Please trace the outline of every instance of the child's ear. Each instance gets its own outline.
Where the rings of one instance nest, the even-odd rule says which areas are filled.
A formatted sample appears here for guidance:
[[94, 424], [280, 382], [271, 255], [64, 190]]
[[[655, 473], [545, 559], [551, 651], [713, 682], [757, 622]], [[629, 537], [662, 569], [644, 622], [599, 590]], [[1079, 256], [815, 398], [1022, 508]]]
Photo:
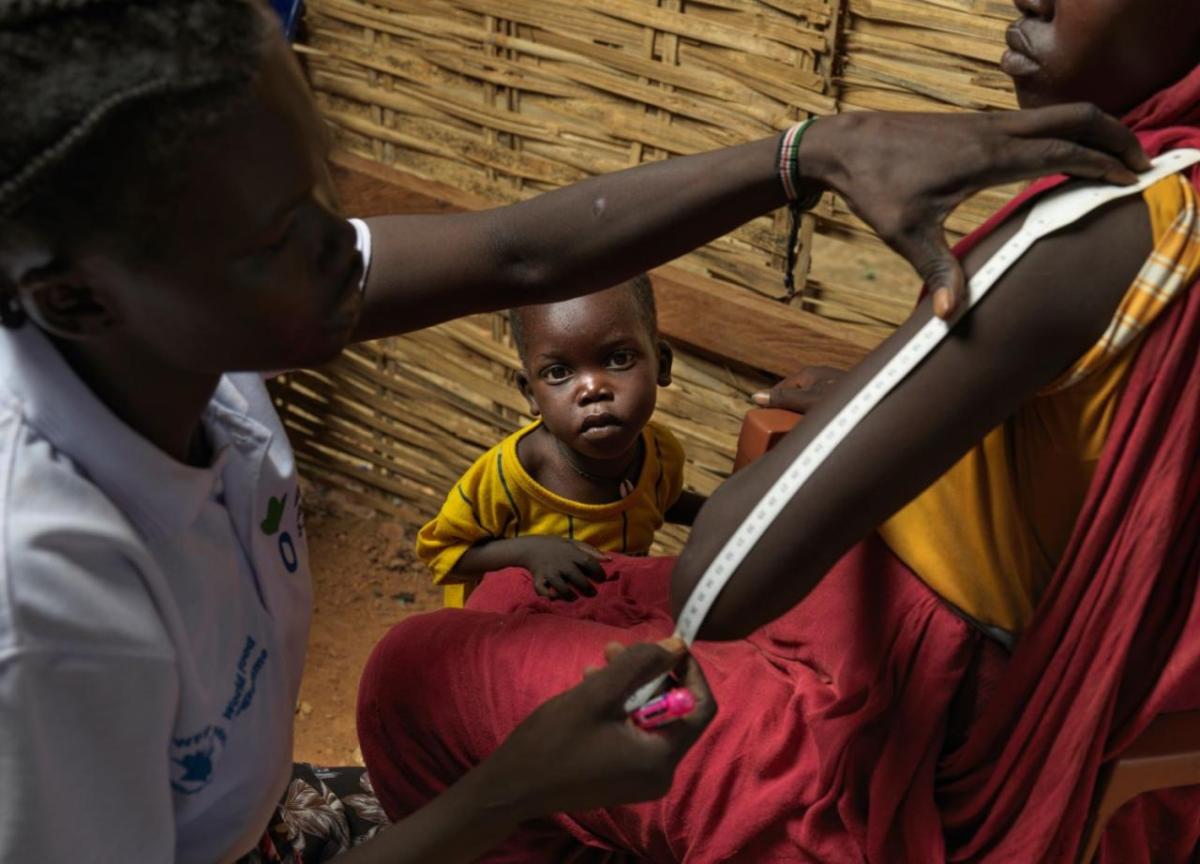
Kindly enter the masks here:
[[85, 339], [106, 333], [114, 327], [116, 319], [107, 306], [78, 274], [56, 268], [45, 268], [28, 274], [17, 284], [17, 295], [25, 312], [39, 327], [61, 338], [72, 339]]
[[664, 340], [659, 340], [657, 344], [659, 365], [657, 380], [658, 385], [664, 387], [669, 386], [672, 382], [673, 351], [670, 345]]
[[528, 402], [530, 414], [535, 417], [540, 416], [541, 412], [532, 389], [528, 376], [524, 371], [519, 371], [516, 376], [516, 382], [519, 389]]

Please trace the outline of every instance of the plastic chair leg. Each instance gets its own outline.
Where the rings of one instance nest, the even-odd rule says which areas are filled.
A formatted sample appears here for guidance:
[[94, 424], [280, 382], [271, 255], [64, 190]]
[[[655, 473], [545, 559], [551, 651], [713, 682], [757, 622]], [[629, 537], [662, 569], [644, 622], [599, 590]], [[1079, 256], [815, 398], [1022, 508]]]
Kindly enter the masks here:
[[1102, 782], [1096, 804], [1092, 812], [1079, 864], [1089, 864], [1095, 856], [1108, 821], [1121, 806], [1143, 793], [1162, 789], [1200, 785], [1200, 710], [1159, 715], [1115, 762]]

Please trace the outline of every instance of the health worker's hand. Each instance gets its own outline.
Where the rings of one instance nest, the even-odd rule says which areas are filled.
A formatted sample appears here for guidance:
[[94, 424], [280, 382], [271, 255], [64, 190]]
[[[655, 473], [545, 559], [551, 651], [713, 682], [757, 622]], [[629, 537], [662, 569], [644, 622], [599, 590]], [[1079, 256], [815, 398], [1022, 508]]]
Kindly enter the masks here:
[[[699, 666], [677, 636], [654, 645], [642, 643], [625, 647], [615, 643], [606, 648], [607, 667], [590, 670], [581, 684], [542, 705], [519, 726], [483, 766], [495, 786], [505, 788], [505, 804], [515, 807], [522, 819], [558, 812], [571, 812], [658, 799], [669, 791], [677, 764], [716, 714], [716, 703]], [[625, 715], [624, 702], [642, 685], [671, 670], [698, 700], [695, 709], [689, 715], [652, 731], [641, 730]]]
[[956, 205], [985, 187], [1060, 173], [1125, 185], [1135, 182], [1135, 172], [1147, 171], [1151, 164], [1132, 132], [1113, 118], [1089, 104], [1070, 104], [1023, 111], [956, 114], [914, 114], [879, 112], [854, 112], [818, 120], [803, 136], [798, 161], [801, 174], [833, 188], [880, 237], [914, 266], [933, 295], [936, 315], [951, 318], [964, 300], [966, 285], [961, 266], [947, 244], [942, 224]]

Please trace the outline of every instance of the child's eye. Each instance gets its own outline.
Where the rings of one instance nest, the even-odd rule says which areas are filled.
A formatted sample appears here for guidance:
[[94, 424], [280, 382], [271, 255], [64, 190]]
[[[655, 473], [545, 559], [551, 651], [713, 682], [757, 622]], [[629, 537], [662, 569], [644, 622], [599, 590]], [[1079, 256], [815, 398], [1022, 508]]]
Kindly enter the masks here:
[[626, 349], [620, 349], [612, 353], [609, 358], [609, 364], [610, 368], [625, 369], [633, 365], [635, 360], [635, 354], [632, 350]]
[[542, 378], [552, 383], [560, 383], [568, 379], [571, 374], [571, 370], [563, 364], [556, 364], [545, 368], [542, 372]]

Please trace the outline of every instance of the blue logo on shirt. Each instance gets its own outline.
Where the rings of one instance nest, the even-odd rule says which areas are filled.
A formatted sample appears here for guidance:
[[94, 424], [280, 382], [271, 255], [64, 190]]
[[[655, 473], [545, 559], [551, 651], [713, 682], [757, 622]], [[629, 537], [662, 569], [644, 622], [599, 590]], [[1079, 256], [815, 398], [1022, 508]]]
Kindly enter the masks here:
[[256, 643], [252, 636], [247, 636], [236, 670], [233, 693], [223, 713], [224, 720], [232, 720], [250, 707], [254, 699], [258, 677], [268, 658], [267, 649], [262, 649], [255, 653]]
[[171, 786], [178, 793], [189, 795], [200, 791], [211, 782], [214, 766], [226, 741], [226, 734], [220, 727], [208, 726], [197, 734], [181, 738], [173, 738], [171, 744]]
[[[196, 734], [172, 739], [170, 752], [171, 774], [171, 786], [178, 794], [191, 795], [203, 790], [212, 781], [215, 768], [226, 745], [227, 734], [223, 726], [209, 725]], [[257, 680], [269, 656], [266, 649], [259, 649], [254, 638], [248, 635], [237, 663], [233, 685], [233, 692], [222, 714], [222, 720], [233, 721], [251, 707], [255, 697]]]

